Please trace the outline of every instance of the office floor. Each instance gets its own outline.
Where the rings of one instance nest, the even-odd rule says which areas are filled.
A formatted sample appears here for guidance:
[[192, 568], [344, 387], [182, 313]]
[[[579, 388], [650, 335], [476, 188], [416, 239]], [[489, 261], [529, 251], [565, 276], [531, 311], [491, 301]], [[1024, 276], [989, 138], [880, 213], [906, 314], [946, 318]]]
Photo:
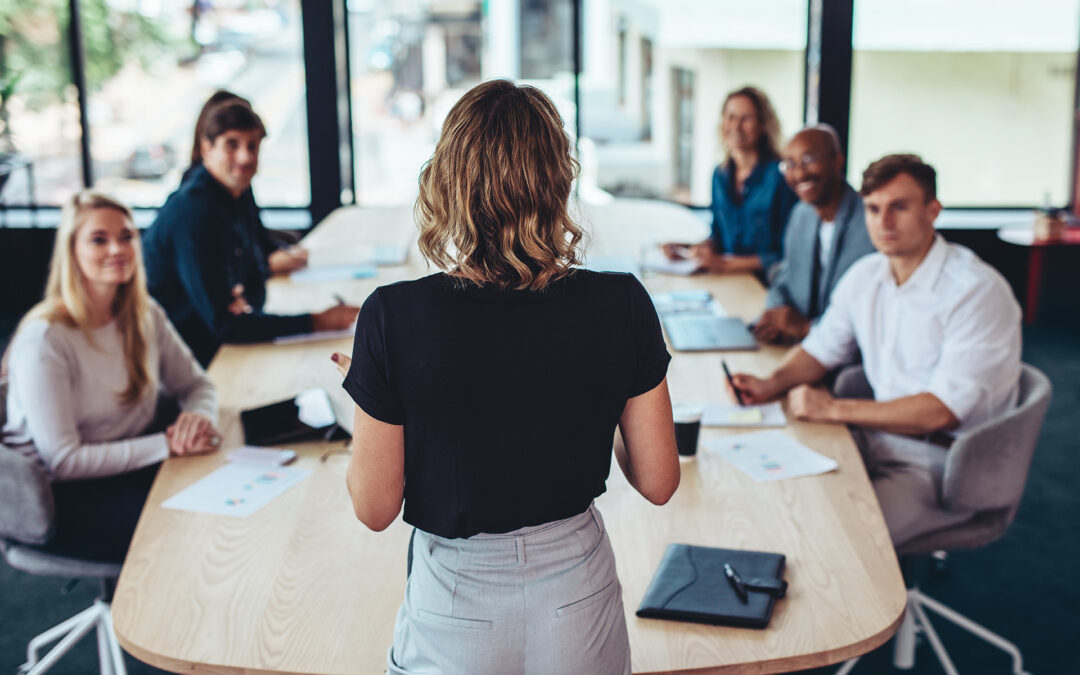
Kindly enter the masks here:
[[[1054, 384], [1054, 395], [1027, 485], [1025, 497], [1014, 525], [1003, 539], [981, 550], [951, 554], [946, 574], [940, 576], [923, 567], [917, 574], [920, 587], [928, 594], [1016, 642], [1024, 653], [1026, 670], [1039, 675], [1070, 672], [1080, 658], [1080, 588], [1075, 577], [1080, 554], [1080, 489], [1076, 489], [1080, 422], [1080, 313], [1073, 292], [1078, 276], [1075, 269], [1067, 272], [1069, 278], [1049, 279], [1039, 324], [1025, 330], [1024, 359], [1046, 372]], [[25, 660], [25, 645], [32, 636], [87, 607], [96, 595], [96, 585], [81, 582], [66, 595], [60, 593], [65, 581], [24, 575], [0, 563], [0, 673], [10, 673]], [[1009, 660], [997, 649], [960, 632], [943, 620], [934, 624], [962, 673], [1009, 673]], [[52, 672], [86, 674], [98, 671], [94, 639], [87, 638], [66, 656]], [[891, 673], [890, 643], [863, 658], [853, 673]], [[915, 674], [941, 673], [927, 644], [919, 646]], [[0, 315], [0, 350], [13, 327], [14, 318]], [[129, 658], [129, 672], [133, 675], [161, 672]], [[833, 667], [810, 672], [833, 673]]]

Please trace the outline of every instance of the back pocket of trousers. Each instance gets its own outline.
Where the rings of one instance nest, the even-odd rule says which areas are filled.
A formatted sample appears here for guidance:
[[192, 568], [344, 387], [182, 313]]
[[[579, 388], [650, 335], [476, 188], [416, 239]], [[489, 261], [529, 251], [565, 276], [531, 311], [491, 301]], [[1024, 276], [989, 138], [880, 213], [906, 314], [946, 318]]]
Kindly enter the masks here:
[[491, 630], [493, 626], [493, 621], [467, 619], [436, 614], [426, 610], [418, 609], [417, 614], [418, 618], [425, 622], [442, 626], [472, 630]]
[[565, 617], [581, 611], [594, 605], [605, 601], [618, 589], [618, 585], [614, 579], [605, 586], [605, 587], [598, 591], [589, 595], [582, 599], [566, 605], [557, 608], [555, 612], [557, 617]]

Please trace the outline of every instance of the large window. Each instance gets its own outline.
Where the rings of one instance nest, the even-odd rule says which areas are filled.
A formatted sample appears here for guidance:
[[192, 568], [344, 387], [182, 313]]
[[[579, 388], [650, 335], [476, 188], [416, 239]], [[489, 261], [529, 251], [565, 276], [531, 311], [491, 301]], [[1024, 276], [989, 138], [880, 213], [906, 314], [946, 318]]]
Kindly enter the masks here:
[[719, 108], [727, 92], [748, 84], [767, 92], [780, 118], [783, 132], [788, 135], [802, 126], [807, 18], [807, 0], [671, 0], [664, 2], [643, 2], [635, 0], [584, 0], [583, 61], [581, 108], [583, 182], [611, 195], [665, 198], [697, 204], [709, 204], [712, 171], [721, 158], [718, 134]]
[[71, 83], [67, 37], [68, 14], [66, 0], [2, 0], [0, 15], [0, 204], [56, 203], [81, 186], [80, 127], [76, 90]]
[[500, 76], [536, 85], [552, 96], [570, 130], [574, 130], [572, 30], [572, 0], [503, 0], [496, 2], [473, 0], [387, 0], [383, 2], [349, 3], [348, 17], [357, 199], [362, 204], [398, 204], [410, 202], [416, 195], [419, 170], [432, 153], [447, 112], [465, 91], [482, 81]]
[[[298, 0], [192, 2], [188, 0], [165, 0], [149, 3], [125, 3], [82, 0], [84, 37], [95, 184], [137, 206], [159, 206], [176, 187], [190, 160], [194, 122], [204, 101], [217, 89], [228, 89], [249, 99], [269, 130], [261, 148], [259, 169], [253, 187], [261, 206], [305, 206], [311, 201], [307, 164], [304, 77]], [[117, 11], [120, 5], [137, 6], [139, 11]]]
[[[221, 87], [249, 98], [268, 128], [253, 189], [262, 206], [308, 206], [310, 199], [302, 38], [298, 0], [218, 0], [211, 2], [184, 0], [79, 0], [93, 184], [135, 206], [159, 206], [178, 185], [181, 173], [189, 165], [195, 119], [206, 98]], [[0, 30], [0, 157], [31, 165], [36, 184], [32, 201], [40, 204], [56, 204], [82, 185], [81, 129], [69, 42], [68, 0], [4, 0]], [[7, 203], [30, 204], [30, 192], [23, 183], [28, 171], [14, 170], [0, 193]]]
[[[808, 0], [331, 0], [303, 4], [319, 18], [345, 7], [349, 41], [348, 99], [325, 90], [332, 78], [306, 80], [300, 0], [80, 0], [82, 60], [72, 58], [70, 0], [0, 0], [0, 205], [56, 204], [84, 183], [82, 144], [85, 130], [93, 182], [137, 206], [158, 206], [176, 186], [190, 156], [193, 122], [204, 99], [218, 87], [249, 97], [269, 128], [254, 189], [262, 206], [306, 206], [311, 202], [306, 96], [310, 85], [313, 110], [336, 110], [343, 121], [351, 101], [356, 200], [363, 204], [406, 203], [415, 196], [417, 174], [433, 150], [444, 115], [466, 89], [488, 78], [505, 77], [537, 85], [552, 95], [572, 134], [580, 130], [581, 190], [586, 197], [649, 196], [700, 205], [710, 202], [710, 174], [722, 156], [718, 137], [719, 107], [727, 92], [745, 85], [756, 85], [770, 96], [786, 136], [803, 125]], [[854, 185], [868, 162], [889, 152], [918, 152], [939, 169], [941, 198], [948, 206], [1010, 206], [1068, 202], [1071, 192], [1080, 0], [858, 0], [855, 4], [848, 170]], [[308, 45], [307, 58], [322, 58], [326, 49], [344, 50], [345, 44]], [[573, 54], [575, 10], [580, 20], [580, 61]], [[75, 84], [79, 72], [85, 74], [84, 108]], [[829, 79], [848, 82], [833, 66]]]
[[1069, 201], [1080, 3], [1075, 0], [1029, 0], [1021, 3], [1004, 0], [859, 0], [855, 7], [849, 179], [856, 187], [867, 163], [889, 152], [916, 152], [937, 168], [940, 199], [948, 206], [1013, 206], [1052, 203], [1058, 206]]

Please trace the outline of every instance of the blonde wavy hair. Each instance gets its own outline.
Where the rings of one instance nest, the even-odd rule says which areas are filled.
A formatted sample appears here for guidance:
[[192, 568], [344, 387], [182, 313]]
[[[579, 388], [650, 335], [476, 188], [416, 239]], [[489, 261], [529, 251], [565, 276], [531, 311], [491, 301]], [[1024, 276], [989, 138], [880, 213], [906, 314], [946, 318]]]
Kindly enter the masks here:
[[730, 158], [730, 149], [723, 137], [722, 130], [723, 116], [728, 103], [736, 97], [743, 97], [749, 100], [756, 109], [760, 132], [757, 147], [758, 154], [762, 158], [780, 156], [781, 128], [778, 117], [767, 95], [761, 90], [751, 86], [747, 86], [731, 92], [726, 96], [721, 107], [721, 123], [718, 131], [725, 159]]
[[[113, 209], [122, 213], [134, 229], [133, 213], [126, 205], [107, 195], [91, 190], [83, 190], [73, 195], [63, 206], [53, 250], [44, 298], [29, 311], [19, 324], [18, 331], [31, 320], [39, 319], [81, 329], [91, 341], [90, 302], [85, 279], [75, 257], [76, 234], [94, 210]], [[150, 390], [151, 378], [147, 363], [147, 318], [149, 314], [149, 295], [147, 290], [141, 248], [137, 229], [133, 241], [135, 255], [133, 277], [129, 282], [119, 285], [112, 309], [121, 337], [128, 375], [128, 387], [118, 395], [122, 404], [129, 405], [141, 399]]]
[[570, 152], [570, 141], [556, 107], [539, 89], [502, 80], [492, 80], [473, 87], [456, 103], [447, 116], [436, 149], [419, 176], [419, 194], [414, 211], [420, 231], [419, 248], [425, 258], [443, 271], [480, 285], [491, 284], [503, 290], [539, 290], [569, 273], [582, 259], [583, 230], [568, 214], [568, 200], [579, 165]]

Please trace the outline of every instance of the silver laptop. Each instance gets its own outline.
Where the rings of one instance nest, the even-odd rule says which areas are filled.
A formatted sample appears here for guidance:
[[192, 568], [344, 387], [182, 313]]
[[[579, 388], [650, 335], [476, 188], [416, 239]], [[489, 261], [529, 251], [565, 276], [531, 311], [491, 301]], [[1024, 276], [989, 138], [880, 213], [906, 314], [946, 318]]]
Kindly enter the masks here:
[[707, 351], [712, 350], [721, 351], [754, 350], [758, 349], [757, 343], [749, 329], [740, 319], [729, 317], [720, 317], [708, 314], [674, 314], [662, 317], [662, 322], [673, 348], [679, 351]]

